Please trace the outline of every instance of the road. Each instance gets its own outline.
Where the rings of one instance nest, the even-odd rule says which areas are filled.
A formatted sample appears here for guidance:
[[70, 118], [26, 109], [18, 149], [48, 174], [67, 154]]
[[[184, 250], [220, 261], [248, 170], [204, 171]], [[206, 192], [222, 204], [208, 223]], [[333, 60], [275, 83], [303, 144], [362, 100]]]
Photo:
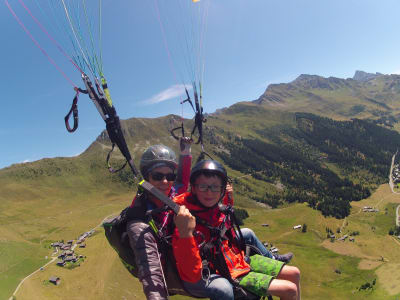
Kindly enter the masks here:
[[[55, 261], [58, 257], [56, 256], [54, 257], [52, 257], [51, 261], [47, 262], [47, 263], [24, 278], [21, 281], [12, 295], [9, 299], [9, 300], [13, 300], [14, 295], [16, 298], [16, 294], [24, 282], [26, 280], [42, 269], [43, 269]], [[85, 232], [88, 232], [94, 230], [102, 225], [105, 220], [116, 214], [114, 213], [104, 218], [98, 225], [93, 228]], [[74, 250], [77, 245], [76, 243], [72, 246], [72, 250]], [[57, 250], [56, 254], [58, 252]]]
[[[395, 157], [397, 154], [397, 150], [396, 153], [393, 155], [392, 160], [389, 176], [389, 185], [393, 193], [398, 194], [400, 194], [399, 192], [395, 192], [394, 189], [392, 174], [394, 165]], [[399, 215], [400, 204], [399, 206], [398, 204], [396, 211], [396, 226], [400, 226]]]
[[13, 300], [13, 298], [21, 286], [22, 286], [23, 282], [33, 275], [38, 272], [43, 268], [44, 268], [55, 261], [57, 258], [58, 257], [53, 257], [52, 260], [47, 263], [43, 266], [32, 273], [21, 280], [21, 281], [17, 287], [13, 294], [9, 299], [9, 300]]
[[394, 165], [395, 157], [397, 154], [397, 150], [396, 153], [393, 155], [392, 160], [389, 176], [389, 185], [393, 193], [398, 194], [400, 194], [399, 192], [395, 192], [394, 189], [394, 187], [392, 175]]

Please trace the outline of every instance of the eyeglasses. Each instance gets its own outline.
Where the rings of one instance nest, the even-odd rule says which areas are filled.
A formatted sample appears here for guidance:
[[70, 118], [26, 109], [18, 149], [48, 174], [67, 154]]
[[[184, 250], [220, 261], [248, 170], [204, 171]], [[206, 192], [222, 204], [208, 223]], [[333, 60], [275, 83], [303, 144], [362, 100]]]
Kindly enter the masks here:
[[212, 192], [221, 192], [223, 186], [221, 185], [215, 185], [199, 184], [195, 184], [195, 185], [201, 193], [202, 192], [207, 192], [205, 191], [210, 190]]
[[174, 181], [176, 178], [176, 174], [172, 173], [164, 174], [165, 173], [155, 172], [150, 174], [153, 180], [158, 181], [162, 181], [165, 177], [167, 180], [168, 181]]

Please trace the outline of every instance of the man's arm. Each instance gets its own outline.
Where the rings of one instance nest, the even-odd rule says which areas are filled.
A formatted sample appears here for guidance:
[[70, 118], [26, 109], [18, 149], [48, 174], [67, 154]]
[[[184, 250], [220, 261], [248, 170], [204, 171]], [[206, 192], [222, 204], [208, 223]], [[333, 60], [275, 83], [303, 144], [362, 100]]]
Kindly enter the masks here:
[[176, 192], [176, 195], [182, 194], [188, 190], [190, 174], [192, 158], [191, 153], [191, 145], [193, 140], [188, 137], [181, 137], [179, 141], [180, 141], [180, 152], [178, 168], [177, 173], [177, 178], [174, 184], [174, 188]]

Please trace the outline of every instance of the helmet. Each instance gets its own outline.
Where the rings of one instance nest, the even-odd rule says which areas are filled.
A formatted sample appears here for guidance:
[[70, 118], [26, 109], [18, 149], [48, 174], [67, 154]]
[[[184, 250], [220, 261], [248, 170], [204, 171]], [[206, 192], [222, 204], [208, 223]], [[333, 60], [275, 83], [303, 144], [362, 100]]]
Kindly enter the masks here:
[[145, 179], [146, 177], [152, 169], [165, 166], [169, 167], [175, 170], [177, 167], [176, 156], [174, 151], [168, 147], [160, 144], [161, 145], [153, 145], [146, 149], [142, 155], [140, 162], [140, 172]]
[[203, 160], [199, 162], [192, 168], [190, 176], [190, 183], [193, 185], [197, 177], [203, 173], [210, 174], [214, 174], [220, 177], [222, 181], [223, 186], [226, 186], [227, 182], [227, 172], [223, 165], [218, 162], [214, 160]]

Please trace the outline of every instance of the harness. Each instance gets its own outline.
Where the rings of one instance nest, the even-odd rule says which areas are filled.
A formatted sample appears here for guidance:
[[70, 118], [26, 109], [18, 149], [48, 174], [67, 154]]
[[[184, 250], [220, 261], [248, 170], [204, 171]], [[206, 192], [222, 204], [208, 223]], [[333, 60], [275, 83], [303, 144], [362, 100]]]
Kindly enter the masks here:
[[[239, 285], [239, 281], [231, 276], [225, 257], [223, 245], [223, 242], [227, 240], [229, 247], [235, 246], [240, 251], [246, 251], [246, 247], [240, 229], [238, 222], [234, 214], [233, 206], [220, 204], [218, 206], [221, 213], [219, 220], [220, 224], [217, 226], [213, 226], [198, 216], [198, 212], [194, 214], [197, 223], [200, 224], [208, 229], [210, 233], [210, 240], [207, 242], [203, 241], [198, 245], [203, 267], [202, 272], [202, 280], [208, 280], [211, 274], [218, 273], [229, 281], [237, 292], [238, 291], [246, 293]], [[205, 236], [200, 232], [198, 230], [194, 235], [203, 235], [202, 238]]]
[[[171, 242], [173, 229], [171, 227], [173, 224], [172, 219], [173, 215], [173, 211], [167, 206], [151, 209], [145, 205], [140, 205], [134, 208], [130, 207], [125, 208], [119, 215], [103, 222], [106, 238], [110, 244], [118, 254], [123, 264], [126, 268], [134, 277], [138, 277], [138, 268], [136, 264], [135, 255], [130, 245], [127, 230], [127, 224], [130, 219], [141, 219], [151, 227], [158, 244], [159, 253], [163, 254], [159, 259], [163, 269], [164, 274], [168, 274], [168, 276], [164, 276], [169, 295], [179, 294], [183, 295], [190, 296], [183, 287], [176, 268], [176, 263], [172, 251]], [[141, 202], [146, 203], [145, 199], [146, 193], [140, 191], [137, 195], [137, 203]], [[161, 215], [161, 218], [156, 218], [155, 215]], [[135, 216], [130, 213], [134, 212]]]

